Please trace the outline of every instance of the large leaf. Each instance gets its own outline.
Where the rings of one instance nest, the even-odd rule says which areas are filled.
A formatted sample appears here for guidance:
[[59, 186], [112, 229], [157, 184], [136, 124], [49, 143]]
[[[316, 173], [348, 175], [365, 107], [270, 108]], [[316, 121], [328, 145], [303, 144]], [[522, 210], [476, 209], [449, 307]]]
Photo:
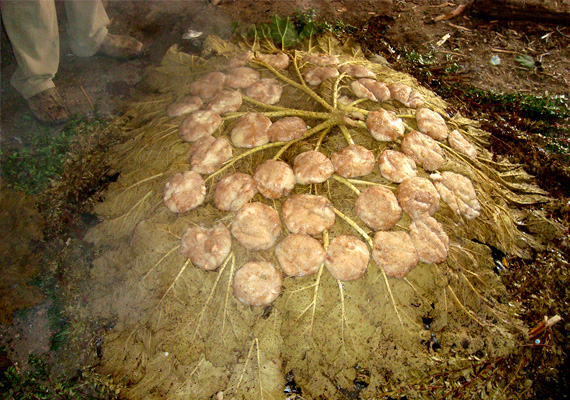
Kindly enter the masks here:
[[299, 42], [299, 36], [295, 28], [294, 24], [289, 17], [284, 19], [278, 16], [274, 14], [269, 25], [271, 37], [275, 42], [281, 44], [282, 49], [293, 46]]
[[317, 28], [314, 22], [313, 21], [309, 21], [309, 22], [305, 24], [299, 36], [301, 39], [305, 39], [305, 38], [309, 39], [314, 35], [317, 33]]

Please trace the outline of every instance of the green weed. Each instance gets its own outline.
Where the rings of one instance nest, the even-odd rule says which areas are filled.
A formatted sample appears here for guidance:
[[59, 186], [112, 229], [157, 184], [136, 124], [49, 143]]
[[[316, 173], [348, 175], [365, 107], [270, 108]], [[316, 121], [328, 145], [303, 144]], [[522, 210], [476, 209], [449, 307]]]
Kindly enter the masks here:
[[[314, 8], [305, 12], [297, 11], [290, 17], [282, 17], [278, 15], [274, 15], [269, 21], [255, 25], [250, 25], [247, 35], [251, 38], [257, 38], [270, 39], [283, 50], [293, 47], [317, 34], [324, 32], [331, 32], [337, 35], [344, 34], [349, 34], [357, 32], [358, 28], [339, 20], [332, 23], [328, 21], [319, 19]], [[233, 26], [234, 31], [239, 31], [241, 27], [237, 24]]]
[[53, 377], [46, 355], [40, 356], [32, 354], [28, 358], [29, 371], [23, 371], [16, 365], [9, 366], [0, 378], [0, 391], [3, 399], [12, 400], [52, 399], [71, 400], [110, 400], [119, 398], [120, 389], [112, 383], [108, 377], [104, 377], [87, 370], [80, 373], [74, 377]]
[[506, 93], [490, 91], [486, 91], [475, 88], [470, 88], [465, 91], [466, 96], [480, 104], [492, 105], [496, 111], [516, 112], [525, 118], [529, 118], [533, 120], [549, 120], [562, 119], [570, 117], [570, 110], [567, 105], [568, 98], [564, 95], [550, 96], [547, 95], [541, 96], [518, 93]]
[[97, 117], [89, 121], [80, 116], [74, 116], [62, 130], [53, 130], [53, 128], [41, 127], [39, 133], [32, 136], [19, 146], [4, 146], [0, 149], [1, 175], [9, 187], [34, 195], [40, 193], [48, 186], [50, 181], [56, 179], [63, 171], [64, 164], [72, 147], [74, 140], [77, 136], [98, 128], [104, 123], [103, 118]]

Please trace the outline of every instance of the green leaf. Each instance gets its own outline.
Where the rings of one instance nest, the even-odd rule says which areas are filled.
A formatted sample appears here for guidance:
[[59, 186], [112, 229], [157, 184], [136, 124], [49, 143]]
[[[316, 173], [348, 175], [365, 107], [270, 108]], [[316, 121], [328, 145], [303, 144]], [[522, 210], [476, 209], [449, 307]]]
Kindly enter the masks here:
[[314, 22], [310, 21], [304, 25], [303, 29], [299, 35], [300, 38], [302, 39], [306, 38], [310, 38], [317, 33], [317, 28]]
[[518, 55], [515, 57], [515, 61], [517, 61], [520, 65], [531, 69], [535, 67], [535, 61], [533, 57], [525, 54], [526, 55]]
[[271, 37], [276, 43], [280, 43], [283, 51], [287, 47], [291, 47], [298, 43], [299, 39], [298, 33], [296, 32], [294, 24], [289, 17], [284, 19], [278, 16], [279, 15], [274, 15], [271, 20], [269, 26]]

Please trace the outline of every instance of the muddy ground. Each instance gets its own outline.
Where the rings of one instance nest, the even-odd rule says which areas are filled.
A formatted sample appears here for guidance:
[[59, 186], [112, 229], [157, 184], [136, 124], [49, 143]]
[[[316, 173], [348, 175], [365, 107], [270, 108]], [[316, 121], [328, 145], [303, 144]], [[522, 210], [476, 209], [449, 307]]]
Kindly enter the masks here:
[[[434, 17], [452, 10], [458, 5], [440, 1], [221, 1], [216, 7], [205, 1], [109, 1], [107, 6], [112, 32], [132, 35], [145, 43], [145, 55], [140, 59], [124, 62], [98, 57], [83, 59], [71, 55], [64, 36], [65, 15], [60, 13], [62, 37], [61, 64], [56, 83], [72, 112], [93, 116], [96, 112], [108, 118], [120, 114], [124, 102], [140, 94], [137, 85], [148, 65], [156, 65], [170, 46], [176, 44], [189, 53], [200, 52], [200, 42], [182, 40], [182, 34], [189, 29], [230, 38], [236, 26], [265, 22], [275, 14], [285, 15], [314, 9], [318, 16], [331, 22], [342, 21], [338, 34], [355, 36], [370, 53], [379, 53], [395, 65], [406, 70], [452, 102], [452, 107], [472, 117], [484, 116], [483, 125], [493, 133], [495, 150], [522, 164], [532, 173], [539, 176], [544, 189], [551, 190], [555, 201], [544, 210], [549, 217], [569, 226], [568, 160], [544, 150], [547, 143], [524, 131], [504, 111], [496, 112], [456, 91], [446, 91], [450, 82], [459, 82], [479, 89], [540, 95], [549, 94], [569, 95], [570, 91], [570, 28], [566, 26], [480, 19], [466, 13], [449, 21], [434, 22]], [[2, 346], [2, 369], [13, 364], [26, 370], [29, 354], [46, 354], [54, 372], [74, 376], [85, 366], [97, 367], [99, 341], [112, 326], [114, 322], [73, 314], [77, 305], [87, 301], [82, 295], [80, 282], [88, 276], [93, 250], [83, 242], [83, 233], [97, 220], [89, 215], [93, 201], [83, 197], [73, 205], [73, 213], [55, 226], [51, 224], [50, 211], [41, 206], [42, 197], [32, 197], [10, 190], [3, 181], [1, 194], [2, 270], [0, 323], [0, 342]], [[569, 362], [561, 364], [569, 349], [560, 344], [569, 340], [568, 241], [567, 237], [554, 237], [545, 244], [544, 251], [527, 260], [512, 260], [512, 268], [502, 277], [513, 298], [525, 305], [523, 320], [531, 329], [545, 317], [560, 314], [565, 319], [543, 338], [544, 346], [530, 347], [517, 364], [511, 366], [514, 378], [535, 382], [525, 396], [540, 393], [552, 398], [567, 396]], [[9, 78], [15, 67], [4, 31], [2, 41], [2, 149], [15, 149], [27, 146], [32, 135], [53, 135], [53, 129], [45, 129], [31, 118], [24, 102], [9, 85]], [[530, 55], [538, 65], [529, 69], [515, 60], [519, 55]], [[458, 67], [440, 80], [440, 70], [452, 64]], [[500, 57], [499, 65], [490, 64], [492, 56]], [[544, 281], [553, 275], [558, 283]], [[78, 146], [73, 151], [80, 153], [87, 150]], [[101, 178], [109, 171], [99, 171]]]

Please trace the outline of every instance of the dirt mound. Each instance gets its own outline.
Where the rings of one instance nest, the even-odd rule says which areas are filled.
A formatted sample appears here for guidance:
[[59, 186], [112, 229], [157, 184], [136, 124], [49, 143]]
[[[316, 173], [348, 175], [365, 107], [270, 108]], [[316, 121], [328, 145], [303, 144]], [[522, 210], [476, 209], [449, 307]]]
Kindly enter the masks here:
[[[128, 398], [208, 398], [222, 391], [229, 398], [280, 398], [290, 370], [307, 398], [338, 398], [339, 392], [366, 389], [361, 395], [370, 396], [385, 389], [409, 391], [431, 375], [463, 368], [476, 358], [488, 361], [517, 352], [517, 343], [526, 333], [494, 269], [494, 261], [487, 243], [507, 253], [524, 256], [534, 238], [516, 229], [526, 214], [514, 210], [515, 206], [547, 200], [541, 190], [530, 184], [531, 178], [518, 166], [496, 159], [485, 148], [488, 135], [477, 127], [477, 122], [445, 113], [446, 104], [407, 75], [393, 70], [380, 60], [367, 60], [354, 43], [341, 44], [327, 36], [306, 43], [305, 52], [337, 55], [342, 73], [316, 86], [307, 86], [303, 76], [315, 66], [303, 60], [303, 51], [288, 51], [289, 67], [280, 71], [247, 52], [281, 53], [268, 43], [238, 46], [210, 36], [203, 59], [170, 49], [160, 67], [149, 70], [143, 84], [157, 93], [131, 105], [125, 116], [125, 133], [131, 139], [113, 149], [109, 156], [115, 169], [123, 172], [96, 210], [105, 221], [90, 231], [86, 238], [98, 246], [101, 256], [93, 263], [90, 299], [93, 314], [118, 321], [104, 343], [103, 369], [128, 384]], [[231, 253], [214, 272], [196, 268], [179, 251], [181, 237], [190, 226], [232, 225], [235, 213], [218, 210], [212, 202], [215, 183], [236, 172], [251, 174], [264, 160], [279, 159], [292, 166], [297, 154], [316, 150], [329, 157], [348, 146], [360, 147], [377, 157], [385, 150], [401, 150], [401, 138], [383, 143], [371, 137], [365, 122], [369, 112], [383, 107], [404, 121], [406, 135], [418, 128], [415, 109], [395, 100], [376, 102], [369, 98], [354, 99], [356, 75], [363, 75], [401, 90], [408, 88], [406, 99], [423, 99], [422, 106], [441, 114], [449, 131], [456, 130], [479, 152], [473, 159], [444, 140], [439, 142], [423, 134], [444, 160], [435, 175], [421, 167], [423, 156], [408, 154], [418, 162], [417, 177], [436, 182], [446, 170], [458, 173], [473, 183], [480, 208], [468, 218], [439, 199], [429, 223], [415, 221], [405, 212], [391, 231], [410, 232], [413, 239], [437, 236], [441, 244], [421, 246], [431, 255], [434, 246], [445, 253], [444, 262], [421, 262], [404, 278], [389, 278], [371, 257], [364, 277], [351, 282], [336, 280], [322, 264], [314, 275], [284, 278], [281, 295], [268, 307], [248, 307], [232, 295], [233, 276], [248, 261], [267, 261], [279, 267], [273, 248], [252, 252], [233, 240]], [[237, 119], [251, 112], [262, 113], [273, 122], [283, 117], [300, 116], [309, 128], [300, 138], [287, 142], [269, 142], [250, 149], [232, 147], [232, 158], [215, 172], [205, 176], [206, 202], [184, 214], [174, 214], [163, 205], [163, 186], [176, 173], [190, 170], [186, 155], [193, 144], [182, 141], [177, 130], [184, 117], [168, 118], [166, 107], [190, 93], [195, 82], [213, 71], [225, 71], [240, 58], [261, 73], [262, 78], [276, 79], [283, 91], [278, 104], [268, 105], [241, 91], [243, 103], [238, 112], [226, 113], [214, 136], [229, 138]], [[314, 236], [327, 249], [334, 238], [353, 234], [373, 251], [373, 232], [359, 218], [353, 205], [367, 187], [381, 186], [397, 194], [399, 185], [384, 179], [375, 165], [373, 172], [360, 177], [334, 175], [323, 183], [295, 186], [290, 196], [301, 194], [325, 196], [332, 204], [337, 219], [333, 226]], [[271, 200], [257, 193], [253, 199], [280, 212], [287, 196]], [[500, 392], [502, 383], [492, 382], [484, 389], [491, 395]], [[422, 225], [440, 227], [428, 234], [417, 233]], [[366, 383], [356, 389], [365, 370]], [[284, 223], [280, 241], [288, 234]]]

